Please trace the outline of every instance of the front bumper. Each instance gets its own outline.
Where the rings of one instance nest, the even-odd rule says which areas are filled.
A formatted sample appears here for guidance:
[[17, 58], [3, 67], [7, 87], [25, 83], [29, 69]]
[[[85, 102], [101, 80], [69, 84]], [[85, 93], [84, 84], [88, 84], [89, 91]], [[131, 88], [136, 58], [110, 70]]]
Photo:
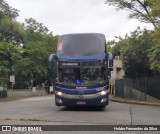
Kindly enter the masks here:
[[55, 94], [55, 100], [56, 106], [100, 106], [104, 107], [104, 106], [108, 105], [109, 96], [108, 94], [108, 90], [105, 91], [107, 91], [106, 94], [102, 95], [100, 92], [95, 94], [82, 94], [76, 95], [64, 94], [66, 93], [58, 94], [56, 91]]

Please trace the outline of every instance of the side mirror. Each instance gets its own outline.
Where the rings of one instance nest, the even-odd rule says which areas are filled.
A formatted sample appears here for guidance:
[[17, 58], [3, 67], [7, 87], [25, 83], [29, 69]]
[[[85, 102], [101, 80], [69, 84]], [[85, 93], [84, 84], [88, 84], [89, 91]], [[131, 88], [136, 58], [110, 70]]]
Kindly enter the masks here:
[[108, 53], [108, 60], [109, 62], [108, 67], [113, 67], [113, 54], [112, 53]]
[[48, 59], [48, 67], [50, 68], [55, 66], [56, 56], [55, 54], [51, 54]]

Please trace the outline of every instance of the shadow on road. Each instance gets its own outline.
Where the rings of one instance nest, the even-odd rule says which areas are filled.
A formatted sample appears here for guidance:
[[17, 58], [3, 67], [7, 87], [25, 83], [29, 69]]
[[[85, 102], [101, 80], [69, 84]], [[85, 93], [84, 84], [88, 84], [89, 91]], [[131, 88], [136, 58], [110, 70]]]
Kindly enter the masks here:
[[103, 108], [101, 107], [84, 107], [80, 106], [82, 107], [64, 107], [61, 109], [59, 110], [62, 111], [95, 111], [100, 112], [108, 110], [107, 109], [107, 107]]

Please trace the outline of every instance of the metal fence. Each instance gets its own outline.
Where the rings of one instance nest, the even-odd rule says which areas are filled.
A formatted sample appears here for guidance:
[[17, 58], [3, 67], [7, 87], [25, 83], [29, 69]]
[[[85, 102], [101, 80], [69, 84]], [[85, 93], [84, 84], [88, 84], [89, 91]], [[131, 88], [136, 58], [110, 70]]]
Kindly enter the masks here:
[[141, 78], [131, 79], [127, 78], [116, 80], [115, 81], [115, 97], [128, 98], [139, 100], [145, 101], [149, 101], [160, 100], [160, 77], [152, 77], [150, 78]]

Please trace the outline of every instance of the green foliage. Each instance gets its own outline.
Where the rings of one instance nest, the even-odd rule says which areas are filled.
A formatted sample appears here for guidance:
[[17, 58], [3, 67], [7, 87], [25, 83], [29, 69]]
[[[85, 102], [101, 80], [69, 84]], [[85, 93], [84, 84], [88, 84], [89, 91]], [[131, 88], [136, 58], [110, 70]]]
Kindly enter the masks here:
[[105, 4], [107, 4], [110, 6], [115, 6], [117, 11], [118, 10], [126, 10], [130, 12], [129, 17], [130, 18], [134, 18], [140, 20], [141, 22], [152, 23], [155, 29], [152, 31], [142, 30], [138, 29], [131, 33], [131, 36], [126, 35], [125, 38], [120, 37], [116, 37], [120, 40], [117, 42], [113, 41], [109, 42], [108, 43], [112, 45], [112, 53], [115, 55], [119, 55], [123, 61], [126, 75], [126, 77], [134, 77], [149, 76], [151, 75], [160, 73], [160, 0], [105, 0]]
[[24, 31], [24, 30], [20, 23], [17, 22], [6, 17], [6, 19], [4, 16], [4, 18], [0, 20], [0, 41], [2, 42], [6, 42], [14, 44], [18, 46], [19, 45], [23, 43]]
[[[151, 16], [153, 16], [154, 20], [157, 24], [159, 23], [160, 15], [160, 1], [158, 0], [148, 0], [148, 4], [149, 4], [152, 10], [150, 12]], [[159, 26], [158, 25], [158, 27], [159, 27]]]
[[22, 82], [16, 84], [15, 87], [27, 88], [28, 87], [33, 86], [40, 85], [46, 81], [49, 81], [50, 84], [54, 82], [55, 76], [53, 70], [49, 70], [48, 67], [47, 60], [48, 62], [48, 56], [55, 51], [57, 42], [58, 40], [58, 36], [53, 36], [45, 26], [41, 23], [36, 22], [36, 20], [32, 19], [26, 19], [26, 26], [25, 24], [23, 25], [25, 32], [25, 37], [23, 51], [23, 59], [21, 59], [20, 64], [17, 64], [16, 67], [17, 68], [16, 75], [19, 79], [17, 80]]
[[152, 70], [158, 71], [160, 74], [160, 30], [156, 30], [155, 32], [154, 30], [153, 37], [153, 44], [151, 48], [152, 49], [149, 49], [150, 64]]
[[21, 45], [19, 44], [23, 43], [23, 39], [24, 33], [23, 33], [24, 31], [21, 25], [21, 24], [14, 20], [18, 17], [18, 10], [14, 8], [13, 8], [7, 4], [4, 0], [0, 0], [0, 42], [6, 42], [11, 43], [17, 45]]
[[105, 44], [107, 45], [107, 50], [108, 52], [112, 52], [113, 50], [112, 51], [113, 47], [114, 43], [115, 45], [115, 40], [111, 40], [113, 41], [109, 41]]
[[152, 33], [151, 32], [146, 30], [142, 31], [138, 28], [138, 29], [133, 32], [132, 32], [130, 36], [126, 35], [126, 36], [124, 39], [120, 37], [118, 42], [116, 42], [112, 50], [114, 55], [119, 55], [121, 58], [123, 62], [125, 71], [126, 77], [134, 78], [135, 77], [150, 76], [151, 74], [150, 66], [149, 61], [149, 55], [148, 51], [151, 47], [153, 43], [152, 37]]
[[24, 24], [21, 24], [15, 20], [17, 18], [18, 14], [18, 10], [8, 5], [5, 1], [1, 0], [0, 1], [0, 62], [0, 85], [6, 83], [8, 88], [10, 88], [9, 77], [12, 74], [14, 74], [16, 78], [16, 82], [14, 86], [16, 88], [27, 88], [31, 86], [35, 86], [40, 85], [45, 82], [48, 81], [49, 85], [55, 81], [55, 73], [53, 69], [48, 69], [47, 61], [50, 54], [56, 51], [56, 45], [58, 40], [58, 36], [54, 36], [42, 23], [38, 23], [35, 19], [32, 18], [26, 19]]
[[48, 68], [48, 64], [47, 63], [48, 57], [50, 53], [50, 51], [48, 51], [49, 46], [48, 42], [43, 41], [31, 41], [33, 42], [28, 42], [25, 46], [25, 47], [23, 51], [23, 57], [19, 63], [20, 64], [16, 64], [16, 71], [15, 73], [18, 78], [17, 81], [20, 81], [20, 84], [19, 82], [14, 86], [17, 87], [26, 88], [30, 86], [35, 86], [40, 85], [46, 81], [46, 80], [53, 84], [55, 77], [56, 76], [52, 73], [54, 72], [50, 73], [51, 72]]
[[25, 26], [27, 30], [31, 32], [43, 34], [44, 35], [49, 33], [49, 31], [47, 27], [43, 26], [43, 24], [42, 23], [38, 23], [35, 19], [31, 18], [27, 19], [25, 19], [26, 26], [25, 24]]
[[12, 7], [8, 5], [9, 4], [4, 1], [5, 0], [0, 0], [0, 19], [2, 19], [4, 17], [8, 17], [10, 20], [15, 19], [19, 16], [18, 11], [17, 9], [13, 8]]
[[21, 54], [20, 53], [20, 49], [15, 46], [12, 44], [7, 43], [3, 42], [0, 42], [0, 62], [1, 60], [0, 65], [0, 77], [1, 79], [0, 84], [5, 83], [7, 83], [9, 78], [10, 74], [13, 74], [15, 70], [16, 70], [15, 65], [19, 63], [19, 62], [22, 58]]

